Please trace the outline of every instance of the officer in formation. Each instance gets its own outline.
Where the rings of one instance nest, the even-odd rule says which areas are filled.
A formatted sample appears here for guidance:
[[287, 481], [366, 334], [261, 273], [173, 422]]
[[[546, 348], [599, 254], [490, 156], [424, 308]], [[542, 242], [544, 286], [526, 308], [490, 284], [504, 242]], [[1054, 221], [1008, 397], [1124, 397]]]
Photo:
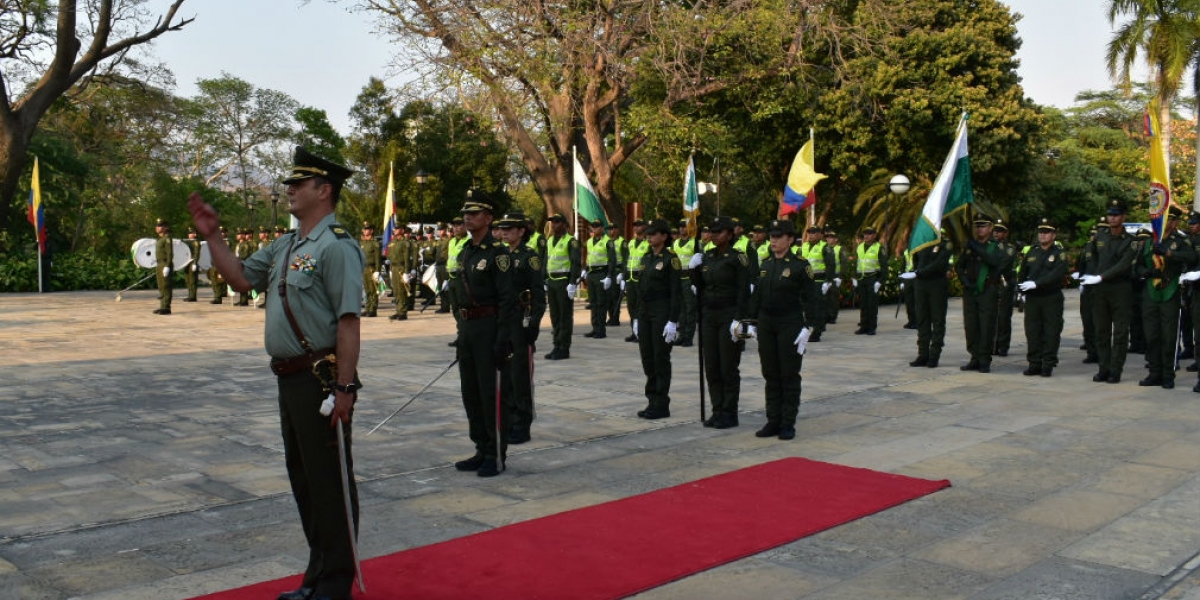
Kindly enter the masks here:
[[1009, 229], [1002, 219], [996, 219], [993, 229], [993, 238], [998, 245], [1005, 258], [1000, 270], [1002, 279], [997, 304], [996, 329], [993, 354], [1006, 358], [1011, 344], [1012, 330], [1012, 315], [1017, 292], [1016, 269], [1018, 265], [1018, 256], [1019, 248], [1013, 243], [1009, 241]]
[[919, 247], [910, 253], [912, 265], [911, 270], [900, 275], [912, 290], [914, 299], [915, 322], [917, 331], [917, 358], [908, 364], [912, 367], [936, 368], [939, 364], [940, 355], [944, 345], [949, 294], [949, 275], [952, 250], [947, 238], [943, 235], [936, 240]]
[[[1149, 278], [1145, 269], [1139, 269], [1137, 264], [1135, 263], [1130, 275], [1129, 282], [1131, 286], [1131, 303], [1128, 354], [1144, 354], [1146, 350], [1146, 334], [1143, 322], [1143, 300], [1145, 284]], [[1150, 228], [1142, 227], [1137, 230], [1134, 236], [1133, 248], [1135, 257], [1141, 255], [1146, 245], [1154, 245], [1154, 235]]]
[[836, 324], [840, 309], [842, 285], [846, 267], [849, 263], [845, 256], [845, 250], [839, 243], [839, 237], [836, 231], [831, 227], [825, 227], [824, 235], [827, 247], [829, 247], [834, 258], [832, 286], [826, 291], [826, 324]]
[[[1197, 319], [1200, 315], [1200, 301], [1195, 296], [1195, 284], [1184, 278], [1185, 287], [1182, 299], [1184, 305], [1183, 316], [1184, 325], [1181, 333], [1185, 341], [1192, 340], [1194, 349], [1196, 338], [1200, 338], [1200, 327], [1195, 326], [1200, 323]], [[1200, 255], [1200, 211], [1191, 213], [1187, 221], [1187, 234], [1191, 243]], [[1199, 365], [1194, 361], [1185, 368], [1189, 372], [1197, 372]], [[1188, 275], [1195, 269], [1196, 265], [1192, 265]], [[1197, 388], [1200, 392], [1200, 381]]]
[[171, 277], [173, 273], [173, 241], [171, 237], [169, 224], [164, 219], [158, 219], [156, 225], [156, 241], [155, 245], [156, 267], [156, 281], [159, 293], [159, 299], [160, 307], [152, 312], [154, 314], [167, 315], [171, 314], [171, 305], [173, 293]]
[[1037, 227], [1037, 243], [1029, 248], [1019, 266], [1018, 279], [1018, 290], [1025, 296], [1024, 327], [1027, 343], [1027, 367], [1022, 373], [1027, 376], [1050, 377], [1058, 362], [1058, 353], [1063, 325], [1064, 304], [1063, 285], [1069, 266], [1067, 255], [1056, 242], [1057, 229], [1048, 218], [1042, 218]]
[[182, 242], [187, 246], [191, 254], [191, 260], [184, 269], [184, 277], [187, 290], [187, 297], [183, 300], [186, 302], [197, 302], [197, 289], [200, 270], [199, 265], [199, 260], [201, 252], [201, 242], [197, 237], [197, 231], [194, 226], [189, 226], [187, 232], [188, 238]]
[[877, 240], [877, 231], [872, 227], [867, 227], [862, 232], [862, 242], [856, 247], [856, 278], [853, 283], [858, 295], [860, 306], [860, 323], [854, 334], [875, 335], [878, 321], [879, 293], [883, 282], [887, 280], [888, 256], [886, 249], [881, 242]]
[[671, 346], [679, 337], [678, 325], [682, 308], [680, 286], [682, 265], [670, 247], [670, 225], [664, 220], [654, 220], [643, 228], [648, 249], [641, 257], [641, 268], [636, 278], [631, 278], [630, 283], [638, 288], [637, 312], [632, 316], [634, 333], [638, 340], [642, 366], [646, 377], [645, 394], [648, 400], [648, 406], [636, 414], [643, 419], [662, 419], [670, 416]]
[[531, 440], [531, 425], [534, 419], [533, 377], [534, 344], [538, 337], [541, 320], [546, 308], [545, 285], [541, 256], [529, 244], [529, 222], [522, 212], [506, 213], [497, 223], [502, 242], [507, 246], [511, 262], [512, 288], [516, 296], [516, 314], [511, 323], [510, 335], [513, 345], [513, 355], [508, 367], [503, 372], [502, 383], [510, 422], [508, 438], [509, 444], [522, 444]]
[[1198, 258], [1188, 236], [1179, 230], [1183, 211], [1171, 205], [1159, 243], [1144, 243], [1133, 265], [1134, 276], [1145, 280], [1142, 291], [1142, 319], [1145, 336], [1145, 353], [1149, 371], [1147, 376], [1139, 382], [1139, 386], [1160, 386], [1165, 389], [1174, 389], [1177, 344], [1179, 337], [1179, 320], [1181, 312], [1181, 286], [1180, 277]]
[[599, 339], [606, 338], [606, 325], [608, 318], [608, 291], [612, 288], [616, 275], [617, 255], [612, 241], [605, 233], [601, 220], [593, 220], [589, 225], [590, 234], [586, 243], [587, 261], [586, 280], [587, 284], [592, 330], [583, 335], [590, 338]]
[[573, 330], [573, 301], [581, 271], [581, 254], [579, 242], [567, 232], [567, 219], [561, 214], [554, 214], [550, 219], [552, 234], [547, 240], [545, 261], [547, 302], [550, 314], [553, 336], [553, 350], [544, 356], [549, 360], [562, 360], [570, 357], [571, 338]]
[[407, 320], [408, 304], [408, 286], [415, 256], [410, 244], [404, 233], [408, 229], [397, 221], [393, 226], [393, 231], [386, 250], [386, 254], [395, 305], [395, 312], [389, 316], [389, 320]]
[[1111, 200], [1107, 206], [1107, 226], [1098, 230], [1096, 240], [1090, 247], [1090, 255], [1087, 261], [1088, 272], [1080, 278], [1081, 285], [1092, 287], [1096, 351], [1099, 359], [1099, 370], [1093, 378], [1095, 382], [1119, 383], [1123, 372], [1128, 346], [1129, 315], [1132, 301], [1129, 282], [1134, 257], [1133, 238], [1124, 228], [1125, 208], [1120, 200]]
[[470, 239], [466, 232], [462, 216], [456, 216], [451, 222], [452, 235], [448, 247], [447, 267], [448, 279], [441, 287], [441, 305], [438, 312], [451, 312], [456, 322], [456, 339], [450, 343], [451, 346], [456, 345], [462, 319], [458, 311], [460, 290], [458, 285], [458, 278], [461, 272], [461, 264], [458, 258], [463, 248]]
[[[237, 237], [238, 241], [235, 252], [238, 258], [244, 261], [257, 251], [257, 246], [253, 239], [251, 230], [247, 228], [239, 229]], [[239, 292], [239, 299], [235, 306], [248, 306], [251, 298], [250, 290]]]
[[[1080, 286], [1079, 307], [1083, 335], [1083, 343], [1080, 349], [1087, 351], [1084, 364], [1094, 364], [1099, 362], [1099, 356], [1096, 349], [1094, 312], [1093, 308], [1094, 304], [1093, 299], [1095, 295], [1094, 291], [1088, 286]], [[1072, 278], [1079, 280], [1084, 275], [1091, 273], [1095, 265], [1088, 264], [1095, 252], [1095, 244], [1099, 225], [1093, 225], [1089, 231], [1089, 239], [1076, 259], [1075, 268]], [[1101, 219], [1100, 225], [1105, 225], [1106, 216]]]
[[[695, 285], [690, 268], [681, 272], [681, 299], [680, 334], [674, 345], [685, 347], [693, 346], [698, 317], [697, 295], [693, 289]], [[698, 239], [690, 234], [687, 219], [681, 219], [678, 228], [678, 236], [672, 243], [672, 250], [679, 259], [681, 264], [688, 265], [695, 255], [700, 254], [702, 250], [699, 246]]]
[[[800, 247], [800, 254], [809, 264], [814, 274], [816, 282], [821, 286], [822, 299], [834, 286], [833, 282], [836, 277], [836, 266], [837, 262], [834, 253], [834, 249], [825, 242], [823, 231], [820, 227], [810, 226], [806, 232], [806, 240]], [[808, 342], [819, 342], [826, 326], [824, 318], [821, 322], [813, 324], [814, 330]]]
[[608, 305], [607, 326], [619, 327], [621, 306], [624, 293], [622, 284], [625, 270], [625, 259], [627, 252], [626, 241], [620, 234], [620, 229], [615, 223], [608, 226], [608, 237], [612, 241], [617, 261], [613, 268], [616, 275], [614, 283], [608, 290]]
[[513, 264], [507, 248], [490, 234], [495, 208], [492, 198], [482, 191], [470, 190], [461, 211], [469, 239], [458, 258], [460, 267], [460, 312], [463, 318], [457, 352], [463, 403], [469, 424], [469, 435], [476, 452], [469, 458], [456, 462], [456, 468], [461, 471], [474, 471], [481, 477], [496, 476], [503, 470], [509, 430], [508, 411], [504, 409], [497, 385], [497, 370], [506, 370], [513, 354], [512, 323], [515, 315], [516, 299], [513, 287]]
[[738, 411], [740, 395], [740, 363], [745, 344], [743, 337], [746, 333], [743, 322], [748, 318], [748, 306], [751, 275], [749, 258], [742, 252], [732, 247], [733, 223], [729, 217], [716, 217], [709, 226], [712, 248], [689, 258], [691, 277], [699, 293], [702, 332], [701, 336], [705, 375], [712, 408], [711, 416], [704, 422], [704, 426], [724, 429], [738, 426]]
[[1007, 258], [992, 235], [994, 221], [990, 216], [981, 214], [975, 217], [973, 234], [956, 263], [955, 268], [963, 289], [962, 301], [965, 339], [970, 358], [968, 363], [959, 367], [965, 371], [976, 370], [982, 373], [989, 373], [996, 329], [996, 318], [1003, 272]]
[[[352, 235], [336, 222], [334, 214], [340, 189], [352, 171], [297, 148], [291, 175], [285, 179], [290, 210], [300, 223], [298, 231], [255, 253], [247, 260], [238, 259], [218, 236], [218, 213], [195, 193], [187, 204], [197, 228], [208, 242], [213, 262], [236, 290], [286, 289], [286, 293], [270, 294], [265, 317], [265, 345], [278, 381], [280, 418], [287, 471], [310, 552], [301, 587], [278, 596], [279, 600], [308, 600], [320, 598], [350, 598], [356, 568], [348, 513], [357, 530], [359, 507], [353, 467], [351, 420], [359, 382], [356, 373], [359, 351], [362, 254]], [[322, 382], [313, 372], [314, 362], [330, 354], [336, 355], [336, 380]], [[324, 415], [317, 410], [330, 394], [336, 398], [331, 413]], [[345, 463], [340, 459], [337, 438], [344, 429]], [[343, 480], [348, 483], [349, 507], [343, 499]]]
[[749, 328], [748, 336], [758, 338], [759, 356], [764, 379], [767, 423], [754, 434], [758, 437], [777, 437], [782, 440], [793, 440], [800, 407], [802, 358], [816, 324], [824, 322], [824, 301], [810, 265], [791, 250], [797, 234], [791, 220], [775, 220], [769, 226], [770, 254], [760, 267], [755, 287], [750, 299], [749, 313], [758, 325]]
[[364, 221], [359, 245], [363, 252], [365, 259], [363, 274], [363, 285], [365, 293], [365, 304], [362, 316], [369, 317], [376, 317], [379, 297], [379, 288], [376, 280], [382, 263], [380, 243], [375, 237], [375, 228], [371, 223]]
[[[209, 302], [212, 304], [221, 304], [228, 293], [226, 283], [219, 270], [214, 265], [209, 268], [207, 273], [213, 293], [213, 299]], [[219, 226], [219, 232], [221, 237], [222, 243], [228, 246], [227, 229], [223, 226]]]
[[[900, 301], [903, 302], [906, 314], [906, 321], [903, 327], [905, 329], [917, 329], [917, 319], [915, 303], [915, 292], [911, 281], [899, 281]], [[902, 254], [904, 265], [904, 272], [911, 272], [914, 268], [912, 253], [907, 247]]]
[[[633, 236], [627, 242], [624, 262], [626, 267], [621, 284], [625, 291], [628, 314], [632, 324], [641, 308], [640, 304], [641, 296], [639, 281], [643, 267], [643, 259], [649, 250], [649, 243], [646, 238], [646, 222], [641, 219], [636, 219], [633, 224]], [[628, 342], [638, 342], [636, 329], [624, 340]]]

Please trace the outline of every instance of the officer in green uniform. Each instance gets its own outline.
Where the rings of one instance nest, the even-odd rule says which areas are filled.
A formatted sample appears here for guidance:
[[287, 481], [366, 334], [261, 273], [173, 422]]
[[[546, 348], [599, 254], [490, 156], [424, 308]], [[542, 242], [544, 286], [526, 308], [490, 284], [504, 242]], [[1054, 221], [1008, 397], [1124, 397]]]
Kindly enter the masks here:
[[[799, 253], [809, 264], [813, 271], [815, 280], [821, 286], [822, 298], [834, 285], [836, 259], [832, 247], [828, 246], [824, 240], [823, 232], [820, 227], [812, 226], [807, 229], [806, 234], [807, 240], [801, 244]], [[819, 342], [827, 324], [823, 321], [814, 324], [814, 330], [808, 342]]]
[[866, 227], [862, 233], [863, 241], [856, 247], [856, 278], [853, 283], [860, 302], [860, 323], [854, 334], [875, 335], [878, 321], [879, 293], [883, 282], [887, 280], [888, 256], [886, 249], [877, 239], [877, 231], [872, 227]]
[[[358, 383], [356, 372], [360, 346], [359, 306], [361, 302], [363, 257], [354, 237], [335, 221], [334, 211], [342, 184], [352, 171], [297, 148], [291, 175], [285, 179], [291, 214], [299, 220], [299, 228], [243, 261], [238, 259], [218, 235], [216, 211], [194, 193], [188, 204], [198, 230], [207, 239], [213, 262], [237, 291], [278, 289], [268, 297], [265, 321], [265, 345], [278, 381], [280, 418], [287, 471], [310, 552], [301, 588], [278, 596], [279, 600], [349, 599], [355, 574], [354, 552], [346, 514], [349, 507], [356, 529], [359, 511], [353, 465], [351, 421]], [[313, 363], [331, 354], [336, 356], [336, 380], [324, 383], [313, 374]], [[331, 393], [336, 400], [326, 417], [318, 409]], [[339, 458], [338, 431], [344, 430], [345, 463]], [[342, 471], [348, 484], [350, 507], [344, 503]]]
[[770, 256], [770, 246], [765, 227], [759, 224], [755, 224], [751, 229], [751, 247], [760, 264]]
[[[248, 259], [256, 250], [256, 245], [253, 240], [251, 230], [248, 228], [239, 229], [238, 242], [236, 249], [236, 253], [239, 259], [244, 260]], [[248, 306], [251, 298], [250, 290], [246, 290], [239, 293], [239, 299], [235, 306]]]
[[502, 385], [510, 412], [509, 444], [522, 444], [531, 440], [530, 428], [535, 416], [532, 379], [534, 355], [534, 347], [546, 307], [541, 256], [529, 244], [528, 221], [522, 212], [507, 213], [497, 222], [502, 241], [508, 248], [511, 259], [512, 285], [517, 301], [517, 317], [511, 321], [511, 338], [513, 342], [513, 357], [504, 373]]
[[452, 347], [457, 344], [457, 337], [460, 332], [462, 316], [457, 310], [461, 293], [459, 277], [461, 272], [459, 260], [459, 256], [464, 246], [468, 243], [470, 239], [466, 232], [462, 216], [455, 216], [451, 223], [452, 229], [452, 236], [448, 248], [449, 255], [447, 259], [448, 280], [442, 287], [442, 305], [439, 309], [447, 307], [452, 313], [456, 323], [456, 340], [450, 343]]
[[608, 294], [608, 315], [607, 326], [620, 326], [620, 310], [622, 302], [623, 292], [621, 284], [625, 270], [625, 257], [627, 250], [625, 246], [626, 242], [620, 234], [620, 229], [615, 223], [608, 226], [608, 235], [613, 244], [615, 255], [617, 261], [613, 268], [616, 275], [615, 285], [610, 286]]
[[1028, 367], [1023, 371], [1024, 375], [1050, 377], [1058, 362], [1058, 352], [1064, 320], [1064, 298], [1062, 289], [1069, 266], [1066, 253], [1056, 242], [1056, 226], [1047, 218], [1042, 218], [1037, 227], [1037, 243], [1029, 248], [1020, 264], [1018, 276], [1018, 289], [1025, 297], [1024, 326], [1027, 343], [1027, 355]]
[[553, 350], [544, 357], [550, 360], [569, 359], [574, 315], [573, 301], [576, 290], [575, 282], [579, 279], [581, 271], [581, 259], [580, 244], [567, 232], [567, 220], [562, 214], [555, 214], [550, 218], [552, 234], [547, 241], [545, 266], [546, 272], [546, 290], [553, 335]]
[[1093, 378], [1095, 382], [1119, 383], [1127, 354], [1129, 319], [1132, 301], [1129, 281], [1134, 257], [1133, 236], [1124, 230], [1125, 206], [1118, 200], [1113, 200], [1108, 203], [1107, 227], [1099, 229], [1089, 262], [1089, 269], [1094, 268], [1095, 273], [1080, 277], [1081, 285], [1094, 286], [1093, 312], [1095, 325], [1096, 347], [1099, 360], [1099, 370]]
[[613, 283], [616, 273], [615, 269], [618, 262], [613, 244], [604, 231], [603, 223], [599, 220], [593, 220], [589, 225], [589, 237], [586, 243], [587, 259], [587, 272], [586, 277], [590, 309], [591, 331], [584, 335], [589, 338], [602, 339], [606, 337], [606, 328], [608, 309], [608, 290], [613, 287]]
[[1166, 389], [1173, 389], [1175, 384], [1175, 369], [1181, 305], [1181, 292], [1180, 277], [1198, 257], [1187, 235], [1178, 230], [1183, 215], [1179, 207], [1171, 206], [1159, 241], [1155, 244], [1152, 239], [1144, 244], [1133, 265], [1134, 278], [1146, 279], [1141, 291], [1145, 340], [1145, 352], [1149, 370], [1147, 377], [1139, 381], [1139, 386], [1160, 386]]
[[826, 303], [825, 311], [827, 324], [836, 324], [841, 305], [841, 294], [845, 267], [849, 262], [844, 255], [844, 248], [840, 246], [837, 232], [831, 227], [825, 227], [824, 234], [827, 247], [829, 247], [834, 260], [832, 268], [833, 279], [831, 280], [833, 284], [827, 291], [825, 295]]
[[642, 268], [636, 279], [629, 282], [638, 287], [638, 311], [634, 317], [633, 326], [638, 339], [642, 367], [647, 379], [645, 391], [648, 401], [647, 407], [636, 414], [642, 419], [657, 419], [670, 417], [670, 390], [672, 367], [670, 358], [671, 346], [678, 338], [678, 324], [681, 312], [680, 275], [683, 269], [678, 258], [670, 248], [670, 225], [664, 220], [654, 220], [643, 229], [648, 247], [642, 258]]
[[[1195, 338], [1200, 337], [1200, 327], [1195, 326], [1200, 322], [1200, 298], [1196, 298], [1196, 283], [1186, 278], [1182, 280], [1184, 287], [1181, 303], [1183, 316], [1181, 334], [1186, 344], [1189, 339], [1193, 342], [1192, 347], [1194, 356]], [[1193, 247], [1200, 255], [1200, 212], [1194, 212], [1188, 216], [1186, 232]], [[1189, 372], [1197, 372], [1200, 368], [1200, 364], [1194, 361], [1185, 368]], [[1189, 273], [1200, 267], [1200, 260], [1196, 264], [1189, 266]], [[1198, 380], [1196, 391], [1200, 391], [1200, 380]]]
[[[621, 284], [625, 292], [628, 312], [631, 323], [640, 310], [640, 287], [638, 283], [642, 270], [642, 260], [650, 248], [645, 236], [646, 221], [637, 218], [633, 224], [634, 235], [626, 243], [625, 270]], [[638, 342], [637, 334], [634, 332], [624, 340], [628, 342]]]
[[[227, 287], [224, 279], [215, 265], [208, 269], [208, 276], [213, 294], [213, 299], [209, 302], [212, 304], [222, 304], [223, 298], [227, 296]], [[223, 225], [219, 229], [222, 241], [228, 246], [227, 230]]]
[[362, 273], [364, 290], [366, 294], [363, 317], [376, 317], [379, 297], [378, 285], [375, 279], [381, 265], [381, 253], [380, 242], [374, 237], [375, 229], [371, 223], [364, 221], [359, 245], [363, 252], [365, 259], [364, 268]]
[[495, 207], [491, 197], [481, 190], [469, 190], [462, 212], [469, 239], [459, 256], [461, 298], [458, 311], [462, 314], [461, 333], [457, 349], [463, 403], [469, 424], [469, 434], [476, 454], [455, 464], [459, 471], [476, 471], [480, 477], [496, 476], [503, 470], [509, 427], [507, 422], [510, 409], [502, 405], [497, 386], [497, 371], [506, 369], [514, 351], [512, 338], [513, 320], [520, 321], [515, 312], [516, 300], [513, 285], [513, 264], [507, 248], [491, 236], [491, 228]]
[[1007, 257], [992, 236], [993, 220], [990, 216], [981, 214], [974, 219], [974, 233], [955, 265], [958, 277], [963, 286], [963, 318], [967, 349], [970, 355], [970, 361], [959, 368], [964, 371], [977, 370], [982, 373], [989, 373], [994, 343], [996, 314], [1001, 286], [1001, 278]]
[[388, 318], [391, 320], [406, 320], [408, 308], [408, 281], [413, 258], [410, 246], [404, 235], [405, 227], [397, 221], [393, 227], [393, 231], [386, 250], [387, 259], [395, 304], [395, 313]]
[[[697, 325], [698, 310], [696, 292], [693, 291], [694, 284], [690, 269], [684, 269], [681, 274], [681, 297], [682, 303], [679, 340], [675, 344], [679, 346], [692, 347]], [[687, 227], [688, 219], [680, 219], [677, 238], [672, 244], [672, 250], [679, 259], [682, 265], [688, 265], [694, 256], [701, 250], [698, 246], [697, 239], [690, 235]]]
[[768, 229], [771, 253], [760, 267], [757, 283], [750, 299], [749, 314], [757, 318], [757, 326], [748, 333], [758, 339], [759, 355], [765, 387], [766, 424], [755, 433], [756, 437], [778, 436], [781, 440], [793, 440], [800, 406], [802, 358], [815, 325], [823, 321], [823, 299], [809, 264], [793, 252], [792, 247], [796, 237], [794, 225], [789, 219], [773, 220]]
[[173, 262], [174, 258], [173, 251], [173, 241], [170, 235], [170, 228], [164, 219], [158, 219], [156, 226], [156, 232], [157, 236], [155, 248], [156, 260], [156, 280], [159, 293], [160, 308], [153, 310], [153, 314], [167, 315], [171, 314], [171, 306], [173, 291], [171, 277], [174, 271]]
[[[450, 227], [445, 224], [441, 224], [438, 229], [437, 252], [435, 261], [436, 276], [440, 285], [444, 285], [448, 280], [449, 275], [447, 265], [449, 260], [450, 244], [453, 238]], [[440, 295], [440, 305], [437, 312], [444, 312], [442, 309], [446, 308], [445, 295]]]
[[703, 253], [694, 255], [689, 262], [692, 278], [700, 294], [701, 309], [702, 349], [706, 379], [712, 407], [711, 417], [703, 422], [704, 426], [724, 429], [739, 426], [738, 411], [740, 396], [740, 361], [745, 346], [743, 320], [747, 318], [749, 309], [750, 263], [747, 255], [731, 247], [733, 223], [729, 217], [716, 217], [709, 228], [714, 247]]
[[190, 226], [187, 233], [189, 237], [182, 242], [188, 247], [191, 254], [191, 259], [184, 270], [184, 277], [187, 290], [187, 297], [183, 300], [186, 302], [197, 302], [197, 287], [200, 270], [199, 265], [199, 261], [201, 253], [201, 242], [197, 237], [197, 232], [195, 227]]
[[949, 293], [949, 272], [952, 253], [948, 241], [940, 235], [937, 239], [918, 247], [910, 253], [912, 266], [911, 270], [900, 275], [913, 291], [918, 357], [910, 362], [908, 366], [934, 368], [938, 366], [944, 343]]
[[[1093, 364], [1099, 362], [1099, 356], [1096, 349], [1095, 332], [1094, 304], [1093, 300], [1095, 293], [1090, 286], [1080, 286], [1079, 303], [1083, 340], [1083, 344], [1080, 349], [1085, 350], [1086, 354], [1083, 364]], [[1084, 276], [1094, 273], [1095, 265], [1089, 262], [1091, 257], [1095, 255], [1095, 247], [1098, 225], [1093, 225], [1089, 232], [1089, 240], [1077, 257], [1075, 264], [1075, 272], [1071, 275], [1073, 279], [1079, 280]], [[1104, 225], [1106, 217], [1102, 217], [1100, 223]]]
[[1002, 285], [1000, 289], [997, 306], [996, 327], [993, 354], [1002, 357], [1007, 357], [1011, 343], [1012, 331], [1012, 317], [1017, 285], [1016, 272], [1019, 248], [1009, 240], [1009, 231], [1006, 223], [1001, 219], [996, 219], [993, 229], [993, 237], [1006, 257], [1001, 269], [1002, 273]]

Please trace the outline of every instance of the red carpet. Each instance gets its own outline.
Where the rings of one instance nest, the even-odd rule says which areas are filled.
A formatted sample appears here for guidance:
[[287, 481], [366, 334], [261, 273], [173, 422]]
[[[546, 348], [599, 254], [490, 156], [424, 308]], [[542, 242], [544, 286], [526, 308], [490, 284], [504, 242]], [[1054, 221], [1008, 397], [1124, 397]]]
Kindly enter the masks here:
[[[354, 595], [361, 600], [457, 600], [477, 598], [523, 600], [608, 600], [622, 598], [710, 568], [742, 558], [894, 506], [949, 486], [948, 480], [932, 481], [796, 458], [788, 458], [633, 497], [497, 528], [489, 531], [368, 560], [362, 564], [368, 593]], [[263, 600], [299, 585], [299, 576], [204, 596], [204, 600]]]

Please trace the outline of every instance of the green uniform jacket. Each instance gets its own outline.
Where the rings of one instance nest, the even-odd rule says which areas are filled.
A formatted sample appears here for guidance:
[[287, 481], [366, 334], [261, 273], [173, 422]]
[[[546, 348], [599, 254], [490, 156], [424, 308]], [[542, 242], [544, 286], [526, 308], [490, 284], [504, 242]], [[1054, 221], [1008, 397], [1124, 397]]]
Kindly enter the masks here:
[[1020, 281], [1032, 281], [1038, 286], [1024, 293], [1028, 296], [1044, 296], [1061, 292], [1066, 274], [1069, 268], [1069, 260], [1064, 250], [1056, 244], [1051, 244], [1049, 249], [1044, 249], [1039, 245], [1034, 245], [1027, 251], [1019, 269], [1018, 277]]
[[824, 320], [824, 305], [823, 298], [809, 263], [790, 250], [781, 258], [771, 255], [760, 265], [756, 286], [749, 300], [749, 315], [753, 318], [765, 315], [776, 318], [799, 318], [802, 327], [814, 327]]
[[692, 279], [702, 293], [703, 308], [713, 310], [734, 308], [734, 319], [741, 320], [749, 317], [750, 283], [752, 279], [750, 263], [748, 255], [730, 246], [726, 251], [720, 252], [715, 248], [705, 251], [702, 265], [694, 271]]
[[1119, 235], [1113, 235], [1110, 228], [1101, 228], [1097, 233], [1097, 237], [1090, 247], [1091, 251], [1088, 260], [1089, 274], [1101, 275], [1102, 281], [1109, 282], [1125, 281], [1130, 278], [1134, 257], [1134, 236], [1129, 234], [1122, 229]]
[[512, 260], [512, 287], [516, 295], [518, 312], [517, 318], [513, 319], [513, 339], [527, 339], [525, 331], [539, 327], [547, 307], [542, 266], [542, 261], [536, 250], [523, 243], [509, 253]]
[[659, 310], [665, 305], [667, 309], [665, 321], [678, 323], [682, 309], [682, 303], [680, 283], [683, 270], [678, 258], [671, 249], [664, 246], [663, 250], [656, 254], [652, 247], [648, 249], [642, 261], [642, 269], [637, 282], [641, 296], [638, 313], [635, 317], [643, 320], [653, 316], [649, 312]]
[[990, 240], [985, 244], [973, 239], [968, 242], [966, 248], [955, 264], [956, 271], [966, 293], [977, 295], [982, 293], [988, 284], [999, 284], [1003, 267], [1008, 259], [997, 242]]
[[460, 308], [468, 310], [481, 307], [492, 306], [497, 307], [497, 343], [511, 342], [512, 329], [510, 325], [514, 320], [520, 322], [515, 316], [516, 296], [513, 286], [513, 261], [506, 247], [488, 232], [477, 246], [468, 239], [458, 258], [460, 270]]
[[918, 280], [930, 280], [945, 279], [950, 267], [951, 252], [947, 243], [943, 242], [924, 248], [912, 255], [912, 269]]
[[169, 267], [173, 271], [174, 269], [173, 264], [174, 260], [173, 255], [173, 244], [172, 239], [168, 233], [160, 236], [156, 239], [155, 251], [156, 257], [156, 267], [158, 272], [161, 273], [163, 267]]
[[1140, 279], [1145, 279], [1149, 296], [1153, 301], [1162, 302], [1173, 298], [1179, 290], [1179, 277], [1196, 259], [1197, 255], [1188, 237], [1181, 232], [1175, 231], [1160, 243], [1168, 252], [1163, 258], [1163, 264], [1161, 270], [1155, 266], [1154, 244], [1149, 240], [1142, 245], [1142, 250], [1133, 267], [1133, 274]]
[[379, 241], [374, 239], [366, 240], [359, 239], [359, 243], [364, 255], [364, 271], [374, 272], [378, 271], [381, 265], [381, 251]]

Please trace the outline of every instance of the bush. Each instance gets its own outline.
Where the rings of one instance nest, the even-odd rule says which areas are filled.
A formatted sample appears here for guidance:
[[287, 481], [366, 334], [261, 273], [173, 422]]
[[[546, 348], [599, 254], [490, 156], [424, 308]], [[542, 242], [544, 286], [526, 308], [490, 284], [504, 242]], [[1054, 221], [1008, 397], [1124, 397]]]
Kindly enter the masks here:
[[[88, 254], [54, 254], [48, 267], [50, 291], [103, 290], [121, 290], [150, 275], [151, 271], [137, 267], [128, 256], [99, 256]], [[0, 257], [0, 292], [36, 292], [38, 269], [35, 254], [11, 254]], [[150, 289], [155, 287], [154, 278], [149, 278], [135, 289]]]

